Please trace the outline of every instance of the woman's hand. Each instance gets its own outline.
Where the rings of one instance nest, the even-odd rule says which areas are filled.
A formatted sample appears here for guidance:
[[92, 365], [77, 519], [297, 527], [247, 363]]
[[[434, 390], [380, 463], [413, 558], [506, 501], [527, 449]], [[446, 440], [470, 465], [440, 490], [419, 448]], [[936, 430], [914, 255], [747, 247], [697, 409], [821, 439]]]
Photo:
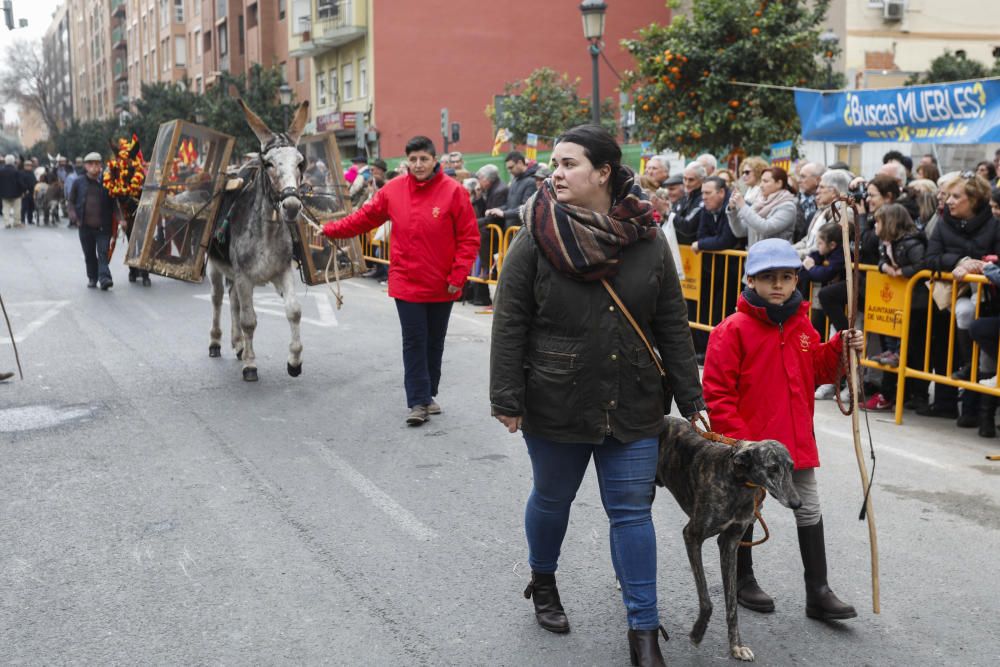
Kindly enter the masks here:
[[857, 329], [849, 329], [842, 332], [841, 336], [843, 341], [849, 348], [859, 352], [863, 349], [864, 343], [864, 336], [863, 332]]
[[511, 416], [498, 414], [494, 416], [506, 427], [509, 433], [514, 433], [520, 430], [522, 422], [522, 416]]
[[697, 241], [691, 244], [691, 250], [696, 254], [700, 252]]
[[737, 210], [741, 208], [745, 205], [745, 200], [743, 194], [737, 190], [734, 190], [730, 198], [729, 208], [733, 210]]
[[806, 257], [802, 262], [803, 269], [810, 270], [815, 267], [816, 264], [814, 259], [811, 257]]

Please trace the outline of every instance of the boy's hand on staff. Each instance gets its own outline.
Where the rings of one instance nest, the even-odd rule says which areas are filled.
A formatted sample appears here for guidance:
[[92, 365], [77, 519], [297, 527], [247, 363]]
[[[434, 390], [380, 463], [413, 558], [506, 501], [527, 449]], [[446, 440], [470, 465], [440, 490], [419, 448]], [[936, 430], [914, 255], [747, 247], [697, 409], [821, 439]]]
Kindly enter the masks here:
[[496, 419], [502, 423], [507, 429], [509, 433], [514, 433], [521, 429], [522, 420], [522, 416], [510, 416], [497, 414], [499, 415], [495, 415]]
[[864, 343], [864, 335], [862, 331], [855, 329], [849, 329], [842, 332], [842, 337], [845, 343], [849, 348], [859, 352], [862, 350]]

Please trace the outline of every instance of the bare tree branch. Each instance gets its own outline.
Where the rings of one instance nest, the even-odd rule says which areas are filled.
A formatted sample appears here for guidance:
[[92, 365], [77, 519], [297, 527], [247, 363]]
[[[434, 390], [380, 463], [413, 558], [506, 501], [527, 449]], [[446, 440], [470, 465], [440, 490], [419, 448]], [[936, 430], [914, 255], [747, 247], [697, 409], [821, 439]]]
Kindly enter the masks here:
[[45, 80], [45, 66], [42, 56], [42, 49], [40, 41], [18, 40], [8, 46], [5, 55], [5, 68], [0, 74], [0, 95], [17, 104], [23, 109], [34, 111], [46, 124], [50, 138], [58, 132], [58, 121], [55, 111], [56, 106]]

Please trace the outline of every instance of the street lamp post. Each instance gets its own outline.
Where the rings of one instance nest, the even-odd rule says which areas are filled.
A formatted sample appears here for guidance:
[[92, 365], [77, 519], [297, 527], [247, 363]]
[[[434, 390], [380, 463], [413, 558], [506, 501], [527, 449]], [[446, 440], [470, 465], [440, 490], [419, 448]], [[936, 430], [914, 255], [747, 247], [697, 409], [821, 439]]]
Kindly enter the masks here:
[[819, 36], [820, 43], [823, 48], [823, 59], [827, 66], [827, 76], [826, 89], [830, 90], [834, 88], [833, 81], [833, 63], [835, 58], [834, 54], [839, 42], [837, 35], [830, 29], [828, 29]]
[[287, 83], [283, 83], [278, 90], [280, 104], [282, 105], [284, 127], [288, 128], [288, 108], [291, 103], [292, 95], [292, 89]]
[[608, 6], [601, 0], [583, 0], [579, 8], [582, 14], [584, 36], [589, 42], [589, 51], [592, 61], [592, 83], [593, 87], [592, 98], [592, 122], [600, 125], [600, 102], [598, 57], [601, 51], [600, 45], [603, 35], [605, 24], [605, 13]]

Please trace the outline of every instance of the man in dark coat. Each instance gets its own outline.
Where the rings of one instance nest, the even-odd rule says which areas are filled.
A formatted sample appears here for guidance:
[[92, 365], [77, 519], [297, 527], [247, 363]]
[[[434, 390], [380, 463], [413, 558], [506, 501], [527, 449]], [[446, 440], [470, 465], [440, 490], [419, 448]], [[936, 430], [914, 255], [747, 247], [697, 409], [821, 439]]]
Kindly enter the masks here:
[[[480, 269], [479, 277], [488, 279], [492, 258], [491, 252], [498, 251], [497, 242], [492, 236], [488, 225], [501, 223], [496, 217], [487, 217], [486, 211], [505, 208], [510, 189], [500, 179], [498, 168], [492, 164], [486, 164], [475, 173], [483, 194], [481, 198], [474, 203], [481, 240], [479, 254]], [[469, 283], [468, 287], [473, 305], [480, 306], [491, 306], [492, 302], [487, 283]]]
[[0, 196], [4, 217], [4, 228], [10, 228], [21, 225], [20, 204], [21, 198], [25, 191], [23, 180], [16, 166], [16, 158], [12, 155], [7, 155], [4, 159], [4, 163], [0, 170]]
[[501, 207], [494, 207], [486, 210], [485, 215], [489, 218], [501, 218], [504, 227], [520, 224], [520, 208], [537, 189], [534, 176], [539, 165], [535, 164], [528, 166], [523, 154], [518, 151], [512, 151], [506, 156], [505, 165], [512, 179], [508, 189], [506, 203]]
[[19, 173], [24, 191], [21, 203], [21, 224], [35, 224], [35, 213], [34, 190], [37, 180], [34, 174], [32, 163], [30, 160], [25, 160]]
[[683, 175], [683, 181], [686, 192], [686, 196], [681, 202], [677, 209], [674, 224], [678, 245], [690, 245], [697, 240], [701, 211], [703, 207], [701, 188], [706, 175], [705, 167], [697, 162], [690, 162], [685, 168]]
[[79, 235], [85, 259], [88, 278], [88, 288], [96, 288], [99, 282], [101, 290], [107, 290], [114, 286], [109, 267], [108, 256], [112, 227], [113, 202], [102, 182], [103, 163], [99, 153], [93, 152], [86, 155], [84, 159], [85, 175], [76, 179], [73, 183], [69, 199], [79, 225]]

